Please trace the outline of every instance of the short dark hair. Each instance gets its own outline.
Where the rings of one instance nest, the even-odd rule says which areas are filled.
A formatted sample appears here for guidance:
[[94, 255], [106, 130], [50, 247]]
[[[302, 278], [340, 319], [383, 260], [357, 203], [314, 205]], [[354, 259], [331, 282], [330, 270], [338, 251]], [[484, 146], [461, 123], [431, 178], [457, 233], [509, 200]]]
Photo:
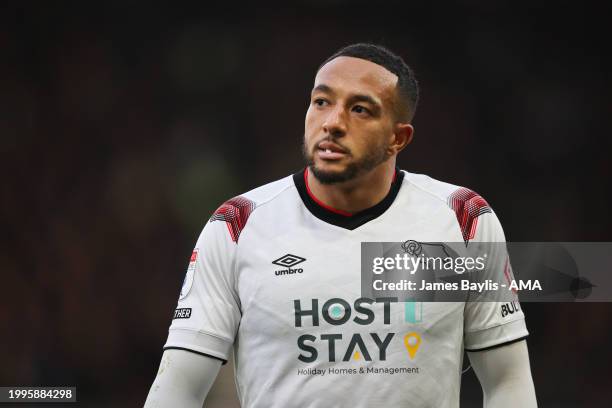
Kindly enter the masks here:
[[402, 58], [384, 47], [379, 45], [367, 43], [356, 43], [344, 47], [325, 60], [319, 67], [319, 69], [332, 60], [338, 57], [344, 56], [358, 58], [370, 61], [383, 67], [397, 76], [398, 80], [396, 87], [398, 96], [398, 106], [396, 106], [396, 115], [399, 120], [411, 121], [414, 116], [418, 102], [419, 96], [418, 82], [412, 69], [406, 64]]

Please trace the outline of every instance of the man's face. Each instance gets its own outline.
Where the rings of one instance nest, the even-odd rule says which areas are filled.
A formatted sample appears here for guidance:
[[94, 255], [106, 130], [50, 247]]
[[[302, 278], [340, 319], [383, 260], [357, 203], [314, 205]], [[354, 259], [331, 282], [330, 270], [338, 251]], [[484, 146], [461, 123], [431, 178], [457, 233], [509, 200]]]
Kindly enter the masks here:
[[306, 160], [314, 176], [324, 184], [331, 184], [350, 180], [375, 168], [390, 157], [389, 145], [393, 139], [395, 120], [393, 107], [396, 91], [397, 76], [381, 66], [366, 60], [350, 57], [338, 57], [329, 62], [318, 71], [305, 120], [305, 131], [303, 151]]

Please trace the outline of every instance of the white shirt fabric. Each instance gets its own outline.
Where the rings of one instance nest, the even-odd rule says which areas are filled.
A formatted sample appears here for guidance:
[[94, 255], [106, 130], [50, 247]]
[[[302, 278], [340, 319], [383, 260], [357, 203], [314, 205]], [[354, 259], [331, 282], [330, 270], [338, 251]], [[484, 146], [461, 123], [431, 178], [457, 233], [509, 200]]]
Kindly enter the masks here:
[[[304, 171], [252, 190], [223, 204], [204, 227], [192, 255], [165, 349], [185, 349], [223, 360], [228, 360], [233, 347], [235, 361], [237, 390], [242, 407], [364, 407], [387, 406], [422, 407], [458, 407], [463, 354], [465, 350], [481, 350], [510, 343], [528, 336], [524, 316], [517, 304], [512, 307], [512, 313], [503, 313], [499, 302], [437, 302], [410, 304], [397, 301], [373, 301], [361, 297], [361, 242], [402, 242], [408, 239], [423, 242], [505, 242], [500, 222], [484, 199], [467, 189], [438, 181], [426, 176], [397, 170], [390, 193], [379, 205], [351, 216], [341, 215], [319, 205], [309, 192]], [[507, 258], [492, 259], [494, 273], [507, 274]]]

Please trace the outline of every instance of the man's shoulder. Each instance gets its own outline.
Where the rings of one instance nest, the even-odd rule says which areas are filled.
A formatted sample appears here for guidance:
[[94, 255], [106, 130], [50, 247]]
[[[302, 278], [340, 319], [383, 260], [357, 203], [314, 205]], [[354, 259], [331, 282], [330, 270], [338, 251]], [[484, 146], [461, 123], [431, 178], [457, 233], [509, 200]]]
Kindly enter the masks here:
[[263, 185], [227, 200], [218, 207], [211, 217], [209, 221], [223, 221], [227, 224], [231, 237], [234, 242], [238, 242], [239, 237], [253, 213], [258, 209], [282, 195], [282, 193], [294, 187], [292, 176], [290, 175], [283, 178]]
[[292, 175], [289, 175], [280, 179], [272, 181], [247, 191], [238, 196], [251, 201], [257, 206], [262, 205], [273, 200], [287, 190], [295, 187], [293, 180]]
[[404, 171], [404, 183], [408, 183], [412, 187], [411, 191], [420, 191], [424, 194], [434, 198], [438, 202], [448, 207], [454, 214], [461, 229], [463, 237], [466, 242], [475, 237], [478, 218], [488, 213], [489, 224], [492, 228], [502, 230], [497, 218], [491, 207], [484, 198], [474, 191], [468, 188], [437, 180], [426, 175], [420, 174], [415, 174]]
[[438, 200], [448, 204], [449, 197], [453, 196], [458, 191], [464, 190], [471, 191], [471, 189], [450, 183], [441, 181], [424, 174], [411, 173], [407, 171], [403, 170], [404, 178], [403, 182], [409, 184], [415, 189]]
[[423, 174], [417, 174], [404, 171], [404, 178], [403, 182], [408, 184], [412, 187], [411, 191], [418, 191], [447, 206], [459, 217], [466, 211], [475, 216], [492, 211], [487, 201], [479, 194], [469, 188], [438, 180]]
[[252, 189], [226, 200], [221, 206], [239, 206], [243, 207], [246, 206], [250, 207], [252, 211], [265, 204], [272, 201], [286, 191], [294, 187], [295, 187], [291, 174], [282, 178], [265, 184]]

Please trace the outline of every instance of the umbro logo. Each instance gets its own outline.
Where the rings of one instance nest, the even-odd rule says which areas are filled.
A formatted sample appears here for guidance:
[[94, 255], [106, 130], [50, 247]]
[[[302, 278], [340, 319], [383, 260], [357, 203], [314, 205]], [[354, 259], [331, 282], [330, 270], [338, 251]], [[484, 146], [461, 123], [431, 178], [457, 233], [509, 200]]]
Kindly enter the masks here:
[[303, 262], [307, 260], [306, 259], [295, 255], [289, 254], [287, 254], [271, 262], [274, 264], [284, 267], [291, 267]]
[[287, 254], [271, 262], [274, 264], [288, 269], [279, 270], [275, 271], [275, 275], [279, 276], [280, 275], [285, 275], [299, 273], [303, 273], [303, 268], [292, 269], [292, 267], [306, 261], [306, 259], [295, 255]]

